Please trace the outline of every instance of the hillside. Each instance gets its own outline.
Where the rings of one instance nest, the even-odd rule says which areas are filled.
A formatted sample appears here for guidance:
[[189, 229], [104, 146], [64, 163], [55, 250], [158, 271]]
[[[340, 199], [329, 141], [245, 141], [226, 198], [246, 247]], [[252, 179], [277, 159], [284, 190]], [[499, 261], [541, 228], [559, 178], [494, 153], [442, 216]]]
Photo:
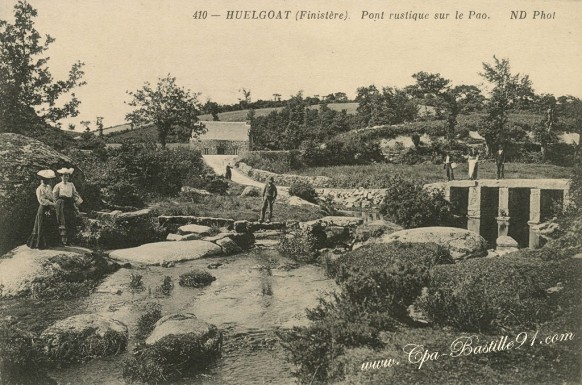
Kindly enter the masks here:
[[[233, 111], [221, 113], [218, 114], [220, 120], [223, 121], [233, 122], [236, 121], [246, 121], [249, 110], [242, 110], [238, 111]], [[333, 110], [340, 111], [345, 109], [348, 114], [355, 114], [359, 103], [332, 103], [327, 106]], [[278, 107], [276, 108], [267, 108], [259, 109], [255, 110], [255, 117], [265, 116], [269, 114], [274, 111], [279, 111], [284, 107]], [[212, 120], [212, 115], [209, 114], [199, 115], [199, 119], [203, 121], [208, 120]], [[319, 108], [315, 105], [309, 108]]]

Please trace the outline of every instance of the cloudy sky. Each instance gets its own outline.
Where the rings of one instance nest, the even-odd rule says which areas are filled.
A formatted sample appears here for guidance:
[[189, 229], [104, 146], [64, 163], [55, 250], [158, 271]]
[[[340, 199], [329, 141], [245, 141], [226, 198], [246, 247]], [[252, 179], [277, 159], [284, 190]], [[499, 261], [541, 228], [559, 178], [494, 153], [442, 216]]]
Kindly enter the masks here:
[[[155, 82], [158, 78], [171, 73], [180, 85], [202, 94], [201, 100], [211, 99], [220, 103], [236, 103], [242, 88], [251, 89], [251, 99], [271, 99], [274, 92], [286, 97], [302, 89], [305, 95], [322, 95], [342, 91], [353, 97], [357, 87], [369, 85], [401, 87], [413, 83], [411, 75], [417, 71], [437, 72], [452, 80], [454, 84], [482, 84], [479, 74], [483, 62], [491, 62], [494, 56], [509, 59], [514, 72], [529, 73], [536, 92], [582, 96], [582, 1], [527, 1], [418, 0], [366, 1], [296, 0], [292, 1], [254, 0], [28, 0], [39, 12], [35, 25], [39, 31], [56, 39], [49, 51], [51, 70], [57, 79], [64, 77], [74, 61], [79, 60], [85, 63], [87, 85], [75, 91], [81, 100], [80, 115], [73, 122], [105, 116], [105, 127], [124, 123], [124, 116], [129, 111], [127, 90], [136, 90], [146, 81]], [[227, 12], [237, 10], [291, 11], [289, 20], [226, 20]], [[347, 12], [349, 20], [295, 20], [296, 11]], [[390, 13], [428, 13], [430, 20], [389, 20]], [[14, 0], [1, 0], [0, 19], [11, 20]], [[384, 13], [384, 19], [375, 21], [361, 18], [363, 11]], [[511, 11], [524, 11], [528, 18], [521, 20], [511, 20]], [[197, 11], [209, 12], [206, 20], [195, 20], [192, 15]], [[533, 19], [534, 11], [543, 11], [553, 19]], [[434, 20], [434, 13], [449, 13], [447, 20]], [[457, 11], [465, 14], [463, 19], [454, 19]], [[470, 10], [474, 12], [472, 19], [468, 19]]]

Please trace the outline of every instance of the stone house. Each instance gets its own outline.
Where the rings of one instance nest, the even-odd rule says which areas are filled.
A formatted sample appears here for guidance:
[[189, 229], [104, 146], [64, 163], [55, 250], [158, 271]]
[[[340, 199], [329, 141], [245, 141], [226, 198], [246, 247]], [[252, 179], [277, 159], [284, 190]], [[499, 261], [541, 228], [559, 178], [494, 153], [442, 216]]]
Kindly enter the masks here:
[[198, 137], [192, 136], [190, 139], [190, 146], [200, 151], [204, 155], [241, 155], [249, 150], [249, 135], [250, 125], [245, 122], [200, 121], [199, 123], [205, 125], [207, 132]]

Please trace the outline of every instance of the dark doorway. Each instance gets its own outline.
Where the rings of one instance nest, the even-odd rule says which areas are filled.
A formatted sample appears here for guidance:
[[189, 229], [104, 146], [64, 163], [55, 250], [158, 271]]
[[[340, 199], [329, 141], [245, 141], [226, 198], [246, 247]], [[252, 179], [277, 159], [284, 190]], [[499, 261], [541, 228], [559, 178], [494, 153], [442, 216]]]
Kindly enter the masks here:
[[495, 187], [481, 187], [481, 205], [480, 234], [488, 243], [490, 248], [496, 248], [496, 240], [498, 236], [498, 227], [496, 218], [498, 214], [499, 200], [499, 188]]
[[467, 229], [467, 215], [468, 201], [469, 189], [465, 187], [450, 187], [450, 200], [452, 207], [452, 212], [454, 217], [452, 226]]
[[217, 155], [225, 155], [225, 148], [223, 147], [217, 147]]
[[508, 235], [517, 241], [520, 247], [529, 247], [529, 227], [528, 223], [530, 216], [530, 188], [509, 188], [509, 209], [510, 223], [508, 231]]

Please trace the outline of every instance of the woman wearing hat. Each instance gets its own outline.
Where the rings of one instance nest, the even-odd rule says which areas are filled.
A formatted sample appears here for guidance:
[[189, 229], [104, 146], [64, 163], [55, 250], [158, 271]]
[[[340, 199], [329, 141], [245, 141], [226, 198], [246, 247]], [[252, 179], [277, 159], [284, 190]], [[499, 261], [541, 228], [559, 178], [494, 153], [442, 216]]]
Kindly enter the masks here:
[[52, 187], [49, 182], [56, 177], [54, 171], [50, 170], [42, 170], [37, 173], [40, 179], [40, 184], [36, 190], [36, 196], [39, 204], [33, 230], [26, 244], [31, 248], [38, 249], [43, 249], [47, 247], [52, 246], [56, 243], [56, 226], [54, 209], [55, 203], [52, 191]]
[[53, 190], [53, 194], [56, 202], [56, 214], [59, 231], [63, 245], [67, 246], [74, 235], [77, 209], [75, 205], [80, 205], [83, 201], [77, 191], [73, 183], [69, 181], [70, 177], [74, 170], [73, 168], [63, 168], [56, 171], [61, 175], [62, 181], [56, 185]]

